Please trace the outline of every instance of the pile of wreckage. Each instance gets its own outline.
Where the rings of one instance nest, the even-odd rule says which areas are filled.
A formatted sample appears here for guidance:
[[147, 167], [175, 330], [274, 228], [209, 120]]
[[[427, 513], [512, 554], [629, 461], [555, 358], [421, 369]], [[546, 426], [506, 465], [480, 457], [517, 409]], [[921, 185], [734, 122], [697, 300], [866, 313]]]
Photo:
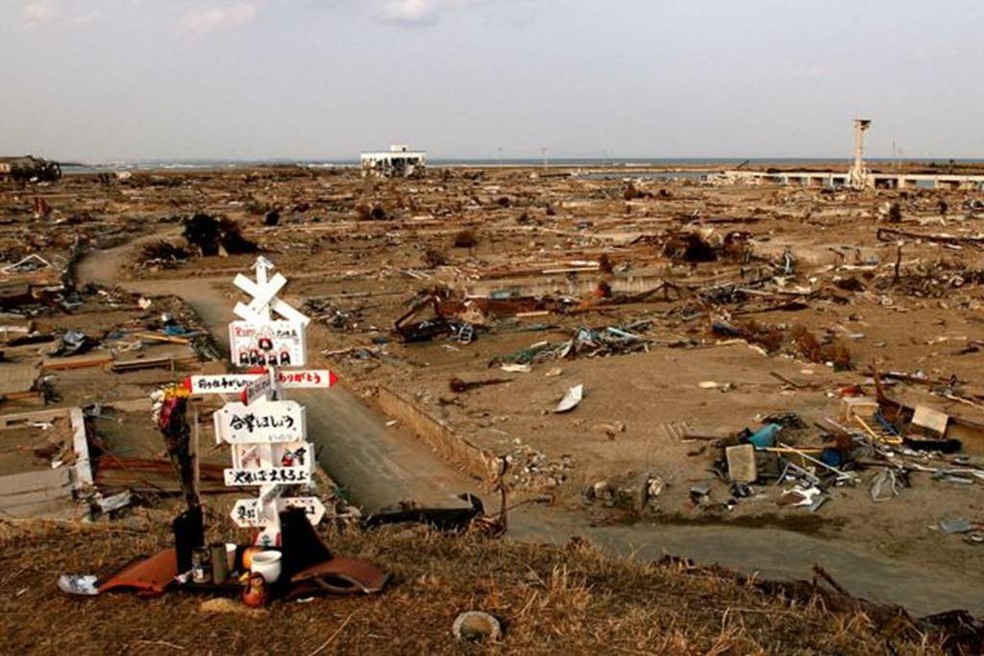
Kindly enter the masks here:
[[180, 221], [183, 227], [182, 236], [185, 244], [176, 244], [163, 239], [158, 239], [145, 244], [138, 250], [133, 266], [135, 270], [155, 271], [173, 269], [191, 260], [196, 254], [203, 257], [224, 256], [255, 253], [259, 250], [258, 245], [244, 236], [240, 224], [232, 219], [214, 216], [203, 212], [198, 212], [191, 215], [169, 217], [168, 220]]
[[[60, 294], [58, 304], [9, 308], [0, 317], [0, 402], [15, 412], [0, 416], [0, 442], [7, 444], [0, 467], [0, 510], [14, 516], [52, 515], [73, 517], [109, 512], [129, 504], [131, 492], [139, 490], [160, 493], [168, 490], [158, 479], [167, 462], [119, 456], [110, 452], [97, 436], [96, 425], [100, 418], [115, 418], [114, 405], [122, 412], [134, 403], [125, 401], [71, 407], [80, 400], [79, 381], [88, 386], [133, 372], [159, 368], [161, 375], [170, 375], [178, 368], [196, 367], [219, 358], [214, 342], [192, 312], [174, 298], [145, 298], [125, 292], [89, 286]], [[54, 326], [71, 316], [83, 323], [91, 310], [101, 317], [103, 312], [131, 311], [134, 318], [95, 334], [79, 329], [58, 329], [39, 327], [51, 321]], [[33, 405], [46, 406], [44, 410], [25, 410]], [[85, 371], [93, 369], [94, 379]]]
[[[694, 508], [712, 512], [729, 512], [746, 500], [771, 498], [779, 506], [803, 508], [814, 514], [832, 499], [831, 488], [865, 486], [872, 502], [881, 503], [903, 495], [916, 475], [958, 489], [984, 485], [984, 425], [949, 415], [926, 406], [909, 407], [885, 396], [881, 382], [876, 375], [877, 397], [855, 396], [856, 388], [845, 389], [839, 418], [827, 417], [811, 426], [794, 412], [777, 413], [763, 418], [762, 425], [722, 437], [694, 432], [688, 424], [666, 428], [668, 435], [686, 444], [705, 444], [687, 453], [693, 457], [705, 455], [711, 445], [713, 478], [693, 483], [687, 492]], [[656, 472], [646, 472], [618, 483], [602, 480], [584, 489], [585, 501], [642, 513], [655, 508], [666, 483]], [[961, 534], [968, 544], [984, 545], [984, 518], [946, 517], [940, 518], [939, 527], [946, 535]], [[972, 445], [971, 452], [965, 452], [964, 443]], [[718, 485], [726, 485], [723, 495]]]
[[[875, 375], [876, 397], [858, 396], [856, 387], [845, 389], [839, 419], [827, 417], [811, 427], [793, 412], [765, 417], [762, 426], [719, 439], [684, 432], [681, 437], [685, 441], [714, 439], [715, 454], [712, 471], [729, 489], [725, 500], [714, 500], [712, 482], [699, 483], [690, 488], [692, 502], [702, 508], [732, 508], [746, 498], [763, 494], [758, 488], [769, 485], [781, 489], [774, 497], [778, 505], [802, 507], [816, 513], [830, 498], [831, 487], [867, 485], [872, 502], [884, 502], [901, 495], [914, 475], [923, 475], [932, 480], [958, 488], [984, 484], [984, 425], [950, 415], [924, 405], [909, 407], [886, 396], [879, 376]], [[984, 520], [943, 518], [939, 527], [947, 533], [962, 532], [969, 543], [984, 544]], [[965, 444], [973, 447], [965, 452]]]
[[16, 183], [37, 182], [54, 182], [60, 179], [62, 175], [60, 164], [54, 161], [28, 155], [19, 157], [0, 157], [0, 181], [11, 181]]
[[[630, 323], [624, 327], [610, 326], [595, 329], [585, 326], [574, 329], [572, 336], [569, 340], [555, 343], [542, 341], [533, 344], [529, 347], [513, 353], [495, 357], [490, 361], [489, 366], [501, 366], [508, 369], [508, 365], [528, 365], [552, 360], [583, 357], [595, 357], [617, 355], [639, 352], [647, 352], [651, 341], [648, 337], [638, 334], [641, 330], [648, 329], [652, 322], [647, 320]], [[524, 330], [545, 329], [547, 327], [528, 327]]]
[[[41, 306], [59, 300], [59, 296], [66, 291], [66, 283], [68, 276], [68, 263], [60, 258], [47, 259], [36, 253], [32, 253], [10, 264], [0, 267], [0, 308], [6, 310], [31, 306]], [[35, 308], [36, 313], [42, 308]]]

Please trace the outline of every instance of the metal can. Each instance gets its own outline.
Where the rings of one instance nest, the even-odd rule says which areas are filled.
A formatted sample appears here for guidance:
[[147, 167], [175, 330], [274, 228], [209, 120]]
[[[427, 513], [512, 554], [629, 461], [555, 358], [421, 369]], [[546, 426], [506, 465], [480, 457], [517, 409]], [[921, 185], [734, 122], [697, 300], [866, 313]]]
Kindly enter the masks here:
[[211, 582], [212, 575], [212, 571], [210, 559], [210, 551], [208, 547], [196, 547], [192, 553], [192, 580], [197, 583], [206, 583]]
[[227, 564], [226, 545], [224, 542], [217, 542], [210, 545], [212, 577], [214, 583], [219, 584], [223, 583], [229, 575], [230, 571]]

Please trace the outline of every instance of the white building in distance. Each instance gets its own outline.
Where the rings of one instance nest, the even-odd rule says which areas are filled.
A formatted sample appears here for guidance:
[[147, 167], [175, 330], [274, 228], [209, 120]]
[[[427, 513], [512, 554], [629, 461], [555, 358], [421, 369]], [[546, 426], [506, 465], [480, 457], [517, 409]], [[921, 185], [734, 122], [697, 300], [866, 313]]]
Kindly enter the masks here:
[[408, 146], [403, 144], [390, 145], [389, 151], [365, 152], [361, 154], [362, 176], [401, 177], [416, 177], [424, 174], [426, 167], [426, 152], [409, 150]]

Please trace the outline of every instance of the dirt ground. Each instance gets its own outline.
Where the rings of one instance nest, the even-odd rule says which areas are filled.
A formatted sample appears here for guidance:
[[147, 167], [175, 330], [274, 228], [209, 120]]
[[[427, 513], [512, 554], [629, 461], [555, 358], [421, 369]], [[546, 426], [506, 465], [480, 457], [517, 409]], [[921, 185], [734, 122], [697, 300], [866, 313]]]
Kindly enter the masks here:
[[[530, 169], [438, 170], [421, 180], [361, 179], [355, 172], [285, 168], [217, 173], [145, 174], [107, 185], [81, 176], [40, 191], [58, 217], [83, 217], [71, 225], [105, 224], [126, 238], [155, 233], [183, 248], [179, 218], [200, 211], [233, 219], [290, 280], [288, 298], [317, 320], [308, 342], [317, 366], [330, 366], [367, 394], [381, 387], [397, 390], [488, 453], [511, 458], [507, 482], [518, 499], [547, 493], [555, 506], [582, 511], [585, 524], [645, 522], [779, 527], [853, 545], [948, 576], [982, 579], [979, 543], [941, 532], [939, 520], [958, 517], [984, 522], [983, 485], [934, 480], [932, 473], [913, 469], [893, 499], [873, 503], [868, 490], [880, 467], [859, 467], [857, 484], [829, 488], [829, 500], [815, 512], [778, 503], [790, 483], [752, 485], [751, 496], [737, 499], [711, 468], [722, 453], [716, 442], [779, 413], [795, 413], [804, 428], [782, 432], [782, 439], [799, 448], [829, 446], [827, 417], [840, 421], [844, 394], [874, 395], [870, 368], [909, 375], [887, 380], [889, 396], [913, 404], [927, 404], [968, 421], [984, 422], [984, 386], [979, 377], [984, 341], [984, 218], [973, 205], [980, 192], [924, 189], [862, 193], [814, 188], [721, 186], [609, 170], [596, 177]], [[202, 257], [193, 253], [174, 262], [129, 261], [122, 276], [165, 286], [193, 278], [220, 280], [248, 270], [256, 254]], [[474, 326], [478, 337], [469, 343], [450, 335], [407, 345], [394, 330], [394, 321], [433, 293], [448, 309], [447, 318]], [[961, 460], [909, 456], [926, 468], [983, 466], [984, 440], [964, 440]], [[7, 192], [2, 200], [17, 229], [25, 229], [29, 193]], [[150, 372], [129, 373], [118, 398], [134, 398], [158, 381]], [[552, 411], [569, 387], [584, 385], [584, 398], [576, 409], [561, 415]], [[70, 372], [56, 380], [63, 389], [87, 390], [85, 375]], [[529, 360], [529, 371], [507, 372], [499, 366], [510, 359]], [[690, 488], [709, 483], [710, 496], [695, 504]], [[627, 331], [631, 341], [604, 340], [608, 327]], [[463, 392], [452, 389], [452, 379], [476, 386]], [[426, 303], [412, 322], [432, 316]], [[96, 402], [105, 389], [78, 396]], [[585, 490], [614, 491], [593, 500]], [[895, 202], [902, 221], [888, 220]], [[539, 355], [525, 351], [546, 342]]]

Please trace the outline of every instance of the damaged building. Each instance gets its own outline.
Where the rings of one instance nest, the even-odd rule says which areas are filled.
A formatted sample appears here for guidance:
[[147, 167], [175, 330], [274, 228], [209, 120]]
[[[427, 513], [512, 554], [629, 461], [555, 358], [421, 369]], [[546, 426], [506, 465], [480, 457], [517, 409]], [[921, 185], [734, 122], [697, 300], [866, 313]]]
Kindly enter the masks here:
[[61, 178], [62, 173], [60, 165], [56, 162], [28, 155], [19, 157], [0, 157], [0, 181], [26, 182], [31, 181], [56, 181]]
[[415, 177], [422, 176], [426, 169], [426, 151], [411, 151], [407, 145], [401, 144], [390, 145], [389, 151], [367, 152], [361, 154], [361, 164], [363, 176], [395, 177]]

